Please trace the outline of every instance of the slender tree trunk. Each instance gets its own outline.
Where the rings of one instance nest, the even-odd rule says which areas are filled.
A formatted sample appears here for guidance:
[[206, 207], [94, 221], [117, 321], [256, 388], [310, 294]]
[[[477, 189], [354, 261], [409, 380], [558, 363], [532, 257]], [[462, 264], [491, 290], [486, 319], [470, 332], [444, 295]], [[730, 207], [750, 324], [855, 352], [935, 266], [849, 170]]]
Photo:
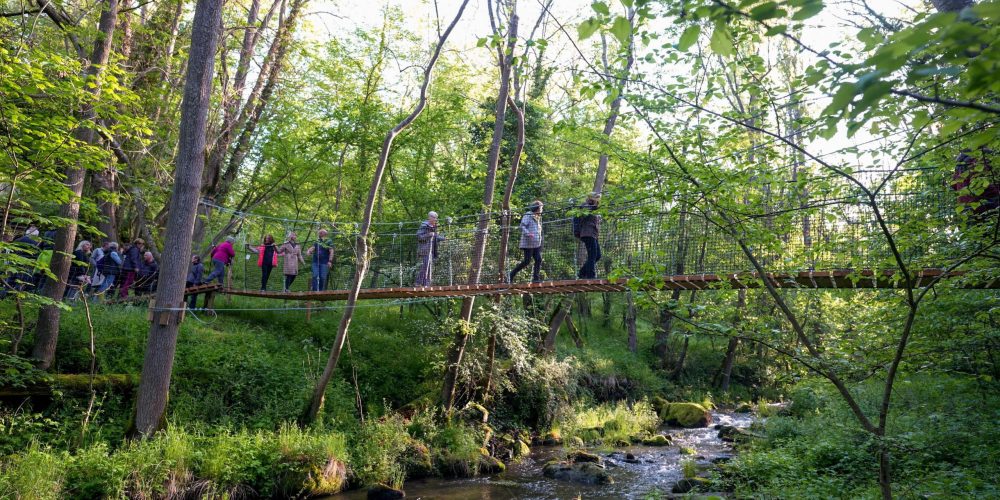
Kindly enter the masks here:
[[[723, 363], [721, 371], [721, 380], [720, 387], [723, 392], [728, 391], [731, 383], [731, 375], [739, 342], [739, 338], [731, 337], [728, 343], [726, 354]], [[735, 327], [740, 328], [739, 324], [742, 320], [742, 313], [745, 309], [746, 305], [746, 289], [740, 289], [737, 293], [736, 317], [734, 319]]]
[[[468, 282], [471, 285], [479, 282], [486, 245], [495, 189], [495, 182], [504, 128], [514, 46], [516, 41], [518, 17], [512, 8], [509, 23], [506, 47], [497, 51], [501, 75], [500, 88], [497, 99], [495, 120], [492, 143], [489, 152], [482, 210], [477, 227]], [[445, 372], [441, 398], [443, 410], [446, 414], [451, 411], [454, 401], [458, 372], [465, 350], [469, 333], [469, 328], [457, 328], [454, 342], [449, 354]], [[467, 323], [471, 321], [474, 303], [473, 296], [463, 299], [460, 319]]]
[[470, 0], [463, 0], [455, 17], [439, 39], [423, 73], [423, 80], [417, 105], [412, 112], [387, 133], [382, 145], [382, 149], [369, 191], [364, 214], [356, 243], [357, 252], [356, 269], [335, 340], [323, 372], [315, 387], [308, 407], [301, 420], [303, 424], [315, 421], [323, 407], [326, 389], [339, 360], [340, 354], [347, 339], [349, 328], [360, 291], [368, 266], [369, 250], [368, 237], [377, 196], [394, 139], [416, 119], [426, 106], [428, 89], [431, 79], [432, 71], [445, 43], [462, 16]]
[[223, 0], [198, 0], [192, 27], [192, 39], [181, 111], [177, 164], [166, 231], [166, 245], [179, 251], [166, 253], [161, 263], [155, 307], [151, 306], [152, 316], [137, 399], [134, 431], [145, 438], [163, 427], [179, 325], [183, 318], [185, 278], [188, 269], [189, 255], [187, 250], [192, 248], [192, 233], [197, 210], [205, 161], [206, 131], [216, 48], [218, 43]]
[[[616, 83], [615, 96], [611, 103], [610, 112], [602, 132], [608, 145], [619, 114], [625, 87], [631, 68], [634, 63], [633, 41], [634, 37], [634, 21], [635, 9], [629, 8], [628, 19], [632, 27], [628, 39], [627, 53], [624, 67], [621, 74]], [[593, 192], [600, 193], [604, 190], [604, 185], [606, 180], [609, 157], [608, 153], [603, 153], [600, 158], [593, 188]]]
[[630, 289], [626, 293], [626, 306], [625, 323], [628, 334], [628, 348], [633, 354], [637, 353], [637, 338], [636, 315], [636, 310], [634, 298]]
[[[670, 343], [673, 315], [668, 307], [663, 307], [660, 312], [659, 327], [655, 335], [653, 351], [660, 362], [660, 366], [665, 369], [669, 367], [671, 363]], [[687, 245], [687, 228], [688, 212], [681, 199], [681, 206], [678, 218], [675, 262], [672, 270], [668, 269], [678, 275], [684, 274]], [[681, 298], [681, 289], [671, 291], [671, 303], [675, 303]]]
[[555, 352], [555, 345], [558, 334], [562, 324], [566, 319], [571, 309], [570, 304], [570, 297], [562, 297], [557, 305], [549, 325], [548, 333], [545, 338], [543, 343], [542, 350], [543, 354], [551, 354]]
[[[66, 222], [65, 227], [57, 230], [50, 267], [55, 280], [47, 278], [46, 296], [56, 302], [61, 301], [68, 281], [72, 279], [69, 275], [73, 248], [77, 233], [81, 197], [86, 177], [86, 168], [78, 164], [67, 167], [66, 182], [71, 192], [70, 199], [60, 207], [60, 215]], [[95, 100], [99, 97], [102, 85], [101, 77], [109, 59], [119, 8], [118, 0], [108, 0], [101, 13], [98, 30], [89, 65], [85, 71], [86, 82], [93, 83], [85, 89], [94, 96]], [[41, 369], [49, 369], [54, 361], [59, 332], [60, 310], [56, 304], [42, 306], [39, 312], [32, 355]], [[84, 104], [81, 114], [82, 121], [89, 124], [80, 126], [74, 133], [76, 140], [95, 146], [99, 142], [95, 129], [97, 116], [93, 104]]]

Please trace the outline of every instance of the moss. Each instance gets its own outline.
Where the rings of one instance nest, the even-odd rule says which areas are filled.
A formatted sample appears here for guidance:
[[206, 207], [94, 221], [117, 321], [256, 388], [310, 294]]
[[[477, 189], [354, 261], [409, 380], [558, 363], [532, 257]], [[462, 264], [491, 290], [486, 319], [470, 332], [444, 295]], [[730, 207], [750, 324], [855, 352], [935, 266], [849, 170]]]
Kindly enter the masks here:
[[429, 448], [424, 443], [412, 438], [407, 440], [407, 447], [403, 454], [402, 458], [403, 468], [408, 479], [414, 479], [425, 478], [434, 475], [435, 470], [431, 454]]
[[682, 455], [695, 455], [697, 452], [694, 448], [682, 446], [679, 449], [679, 453]]
[[514, 453], [515, 457], [525, 457], [530, 455], [531, 451], [529, 445], [524, 441], [519, 439], [516, 442], [514, 449]]
[[649, 446], [668, 446], [673, 444], [670, 436], [660, 434], [642, 440], [642, 444]]
[[601, 458], [594, 454], [583, 451], [575, 451], [567, 455], [568, 460], [573, 463], [601, 463]]
[[346, 482], [347, 472], [346, 465], [338, 460], [330, 459], [324, 464], [319, 464], [310, 461], [302, 462], [293, 466], [282, 482], [286, 492], [295, 492], [298, 496], [309, 497], [321, 495], [332, 495], [341, 492]]
[[659, 415], [663, 410], [669, 403], [666, 399], [660, 396], [655, 396], [649, 401], [654, 411]]
[[478, 472], [484, 474], [495, 474], [504, 472], [506, 467], [504, 463], [496, 458], [489, 455], [487, 451], [483, 449], [479, 458], [478, 468]]
[[668, 424], [672, 425], [676, 425], [687, 428], [704, 427], [708, 426], [712, 421], [710, 412], [701, 405], [696, 403], [670, 403], [661, 410], [660, 415], [661, 419]]

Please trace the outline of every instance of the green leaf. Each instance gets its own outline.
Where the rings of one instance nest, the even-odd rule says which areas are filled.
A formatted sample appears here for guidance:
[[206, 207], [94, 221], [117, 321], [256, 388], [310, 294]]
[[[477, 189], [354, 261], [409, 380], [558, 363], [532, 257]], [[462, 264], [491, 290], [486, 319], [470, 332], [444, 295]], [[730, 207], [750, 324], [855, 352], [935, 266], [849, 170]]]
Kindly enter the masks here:
[[591, 4], [591, 8], [597, 13], [605, 16], [610, 15], [610, 10], [607, 4], [601, 1], [598, 1]]
[[751, 9], [749, 13], [751, 18], [757, 21], [764, 21], [776, 17], [778, 10], [778, 6], [776, 2], [772, 1], [768, 1]]
[[776, 25], [771, 27], [765, 32], [765, 36], [769, 36], [767, 37], [778, 35], [787, 32], [787, 25]]
[[614, 21], [610, 31], [623, 46], [628, 45], [632, 27], [628, 19], [624, 17], [617, 16]]
[[696, 43], [701, 32], [701, 25], [692, 25], [685, 29], [685, 30], [682, 34], [678, 43], [678, 50], [686, 51]]
[[792, 20], [801, 21], [811, 18], [820, 12], [824, 7], [822, 0], [811, 0], [803, 5], [803, 7], [792, 16]]
[[584, 40], [588, 38], [594, 34], [601, 24], [599, 21], [593, 18], [591, 18], [582, 22], [578, 27], [578, 36], [580, 40]]
[[730, 56], [734, 54], [734, 50], [732, 36], [727, 27], [724, 23], [717, 23], [711, 37], [710, 44], [711, 49], [717, 54], [725, 56]]
[[477, 40], [477, 47], [481, 48], [486, 46], [488, 42], [488, 38], [482, 37]]

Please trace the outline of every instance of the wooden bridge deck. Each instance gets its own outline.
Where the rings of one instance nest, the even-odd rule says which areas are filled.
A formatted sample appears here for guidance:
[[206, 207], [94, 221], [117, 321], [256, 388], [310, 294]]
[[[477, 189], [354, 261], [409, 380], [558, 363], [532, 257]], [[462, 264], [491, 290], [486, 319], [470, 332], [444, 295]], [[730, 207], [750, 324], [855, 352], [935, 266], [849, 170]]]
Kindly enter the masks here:
[[[628, 288], [626, 280], [587, 279], [583, 280], [561, 280], [536, 283], [492, 284], [362, 289], [358, 299], [381, 299], [507, 295], [532, 295], [599, 292], [622, 292]], [[779, 288], [831, 289], [851, 289], [898, 288], [901, 284], [893, 278], [893, 271], [878, 272], [870, 270], [853, 271], [841, 270], [828, 272], [770, 273], [764, 278]], [[717, 288], [758, 288], [763, 285], [757, 273], [721, 274], [701, 274], [666, 276], [661, 290], [705, 290]], [[325, 301], [347, 300], [348, 291], [343, 289], [317, 292], [287, 292], [250, 290], [226, 288], [218, 291], [225, 294], [284, 300]], [[935, 269], [925, 269], [916, 273], [916, 287], [924, 286], [945, 272]], [[1000, 276], [980, 286], [967, 286], [967, 288], [1000, 289]], [[962, 272], [953, 272], [949, 276], [960, 276]], [[648, 290], [656, 289], [655, 285], [649, 285]]]

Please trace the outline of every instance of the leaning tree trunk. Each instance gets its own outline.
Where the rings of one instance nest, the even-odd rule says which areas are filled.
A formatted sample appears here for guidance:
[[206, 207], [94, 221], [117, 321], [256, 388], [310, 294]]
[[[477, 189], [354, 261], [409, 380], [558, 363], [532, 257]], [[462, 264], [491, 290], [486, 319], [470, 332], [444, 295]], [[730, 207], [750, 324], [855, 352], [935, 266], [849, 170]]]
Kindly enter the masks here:
[[221, 20], [222, 0], [198, 0], [193, 22], [191, 44], [181, 114], [177, 163], [165, 238], [165, 246], [179, 251], [165, 253], [162, 261], [155, 303], [151, 304], [152, 318], [145, 354], [134, 420], [135, 432], [145, 437], [163, 427], [179, 325], [183, 317], [185, 280], [193, 231], [205, 161], [206, 130], [216, 49], [219, 37], [219, 24]]
[[[496, 104], [496, 112], [493, 136], [488, 158], [488, 170], [485, 182], [483, 203], [475, 238], [469, 275], [468, 284], [473, 285], [478, 284], [480, 278], [492, 208], [495, 188], [495, 182], [505, 122], [505, 115], [510, 85], [510, 76], [512, 64], [514, 45], [516, 41], [518, 16], [511, 10], [506, 47], [498, 55], [501, 76], [500, 87]], [[469, 328], [458, 328], [447, 362], [441, 396], [443, 411], [447, 414], [453, 407], [459, 367], [463, 358], [469, 335]], [[474, 302], [474, 297], [468, 297], [463, 300], [460, 318], [467, 323], [471, 321]]]
[[[60, 311], [57, 303], [61, 301], [67, 287], [74, 243], [77, 233], [80, 208], [80, 200], [86, 176], [86, 168], [81, 164], [69, 166], [66, 173], [66, 183], [71, 193], [69, 200], [60, 207], [60, 216], [67, 225], [57, 231], [50, 266], [50, 270], [56, 280], [47, 279], [45, 295], [55, 303], [43, 306], [39, 312], [32, 355], [41, 369], [49, 369], [54, 361], [59, 331]], [[95, 101], [99, 98], [102, 86], [101, 77], [109, 59], [119, 8], [118, 0], [107, 0], [99, 21], [99, 32], [95, 41], [89, 65], [85, 71], [86, 91], [92, 94]], [[98, 142], [96, 123], [97, 115], [92, 103], [84, 103], [81, 115], [83, 124], [74, 132], [75, 140], [95, 146]]]
[[360, 291], [368, 266], [369, 245], [367, 241], [375, 205], [393, 141], [404, 130], [420, 115], [426, 105], [428, 88], [431, 80], [432, 71], [446, 41], [463, 14], [469, 0], [463, 0], [455, 17], [445, 31], [439, 38], [432, 55], [425, 69], [418, 103], [412, 112], [388, 132], [383, 142], [382, 149], [370, 187], [362, 223], [356, 241], [357, 254], [355, 275], [348, 296], [335, 340], [323, 372], [315, 387], [308, 407], [300, 422], [306, 424], [315, 421], [323, 406], [326, 389], [332, 377], [348, 335], [349, 328]]

